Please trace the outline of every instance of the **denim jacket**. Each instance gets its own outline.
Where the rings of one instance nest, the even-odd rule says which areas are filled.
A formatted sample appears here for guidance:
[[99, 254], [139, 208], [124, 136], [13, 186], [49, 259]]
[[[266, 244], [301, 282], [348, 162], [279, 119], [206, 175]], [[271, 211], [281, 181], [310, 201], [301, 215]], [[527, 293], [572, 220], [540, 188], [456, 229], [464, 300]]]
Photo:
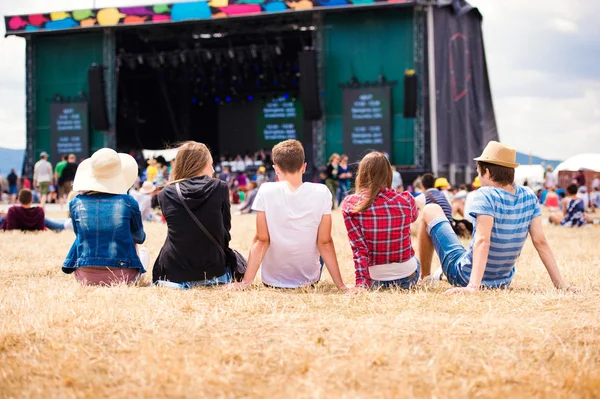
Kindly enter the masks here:
[[136, 252], [135, 244], [140, 244], [145, 241], [146, 235], [144, 231], [138, 203], [129, 195], [97, 194], [93, 195], [78, 195], [69, 205], [73, 228], [76, 238], [61, 269], [68, 274], [74, 272], [76, 268], [90, 266], [103, 266], [119, 268], [133, 268], [140, 269], [141, 274], [145, 271]]

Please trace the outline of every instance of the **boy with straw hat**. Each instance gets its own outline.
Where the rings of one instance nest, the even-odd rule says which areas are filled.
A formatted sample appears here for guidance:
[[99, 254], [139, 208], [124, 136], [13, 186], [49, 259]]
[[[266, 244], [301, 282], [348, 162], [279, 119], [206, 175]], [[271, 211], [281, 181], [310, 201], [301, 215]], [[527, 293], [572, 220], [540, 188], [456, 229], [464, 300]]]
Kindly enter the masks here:
[[553, 283], [556, 288], [574, 290], [564, 282], [557, 267], [555, 259], [543, 232], [539, 202], [530, 188], [514, 186], [514, 171], [517, 166], [516, 159], [516, 150], [494, 141], [490, 141], [480, 157], [476, 158], [481, 187], [475, 195], [469, 214], [476, 220], [473, 238], [468, 249], [463, 247], [439, 205], [430, 204], [423, 208], [423, 220], [419, 233], [419, 254], [421, 262], [421, 273], [423, 278], [430, 276], [433, 251], [435, 250], [441, 261], [442, 269], [450, 284], [457, 288], [448, 289], [447, 293], [475, 293], [481, 288], [504, 288], [509, 286], [515, 273], [515, 265], [523, 247], [528, 234], [530, 234], [534, 245]]

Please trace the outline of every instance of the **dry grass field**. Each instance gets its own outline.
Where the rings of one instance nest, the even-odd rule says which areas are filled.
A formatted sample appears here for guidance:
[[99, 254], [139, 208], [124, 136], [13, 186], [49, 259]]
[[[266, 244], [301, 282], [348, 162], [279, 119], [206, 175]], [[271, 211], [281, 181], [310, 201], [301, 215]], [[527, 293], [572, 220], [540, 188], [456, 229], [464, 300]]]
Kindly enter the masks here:
[[[184, 292], [148, 286], [149, 275], [139, 287], [80, 287], [71, 275], [64, 275], [59, 268], [74, 238], [70, 232], [33, 234], [0, 233], [0, 398], [42, 397], [47, 398], [163, 398], [239, 397], [292, 398], [387, 398], [600, 397], [600, 263], [598, 255], [600, 229], [566, 230], [548, 226], [547, 233], [566, 280], [582, 289], [579, 295], [555, 291], [530, 242], [525, 247], [513, 285], [508, 290], [453, 297], [445, 296], [446, 282], [433, 289], [409, 292], [383, 291], [351, 296], [337, 293], [326, 271], [322, 283], [312, 289], [285, 291], [264, 288], [258, 282], [247, 292], [229, 292], [219, 288], [199, 288]], [[351, 255], [340, 213], [334, 213], [334, 235], [345, 282], [354, 282]], [[234, 216], [232, 246], [246, 253], [253, 233], [254, 216]], [[147, 225], [148, 245], [155, 258], [166, 234], [165, 225]]]

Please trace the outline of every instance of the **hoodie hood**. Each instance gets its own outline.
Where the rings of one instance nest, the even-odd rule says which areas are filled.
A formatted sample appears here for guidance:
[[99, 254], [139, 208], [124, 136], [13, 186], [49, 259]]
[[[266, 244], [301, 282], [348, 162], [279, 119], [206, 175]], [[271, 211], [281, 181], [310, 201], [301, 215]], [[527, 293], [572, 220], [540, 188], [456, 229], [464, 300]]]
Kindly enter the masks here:
[[204, 204], [208, 198], [210, 198], [222, 182], [221, 180], [206, 176], [201, 176], [182, 181], [179, 183], [183, 197], [186, 201], [186, 203], [190, 209], [196, 209]]

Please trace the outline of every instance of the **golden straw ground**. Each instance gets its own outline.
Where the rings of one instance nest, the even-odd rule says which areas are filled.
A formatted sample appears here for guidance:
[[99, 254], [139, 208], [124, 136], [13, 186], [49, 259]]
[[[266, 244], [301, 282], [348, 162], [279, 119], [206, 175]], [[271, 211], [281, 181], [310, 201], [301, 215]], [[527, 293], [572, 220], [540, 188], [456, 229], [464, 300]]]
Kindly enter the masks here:
[[[77, 397], [193, 397], [360, 398], [451, 397], [598, 397], [600, 391], [600, 264], [598, 253], [600, 230], [592, 227], [572, 231], [548, 226], [546, 230], [565, 280], [581, 288], [581, 294], [572, 294], [555, 291], [530, 242], [525, 247], [512, 288], [466, 297], [450, 297], [443, 295], [447, 282], [431, 290], [373, 292], [353, 297], [337, 293], [326, 271], [318, 288], [292, 291], [266, 289], [258, 283], [248, 292], [227, 292], [220, 288], [183, 291], [147, 287], [149, 274], [140, 287], [82, 288], [59, 268], [73, 240], [72, 232], [31, 234], [5, 233], [0, 236], [0, 397], [62, 398]], [[334, 237], [345, 282], [354, 282], [352, 259], [340, 213], [335, 212]], [[254, 227], [254, 216], [234, 216], [232, 246], [247, 254]], [[167, 232], [165, 225], [147, 224], [148, 244], [154, 260]]]

